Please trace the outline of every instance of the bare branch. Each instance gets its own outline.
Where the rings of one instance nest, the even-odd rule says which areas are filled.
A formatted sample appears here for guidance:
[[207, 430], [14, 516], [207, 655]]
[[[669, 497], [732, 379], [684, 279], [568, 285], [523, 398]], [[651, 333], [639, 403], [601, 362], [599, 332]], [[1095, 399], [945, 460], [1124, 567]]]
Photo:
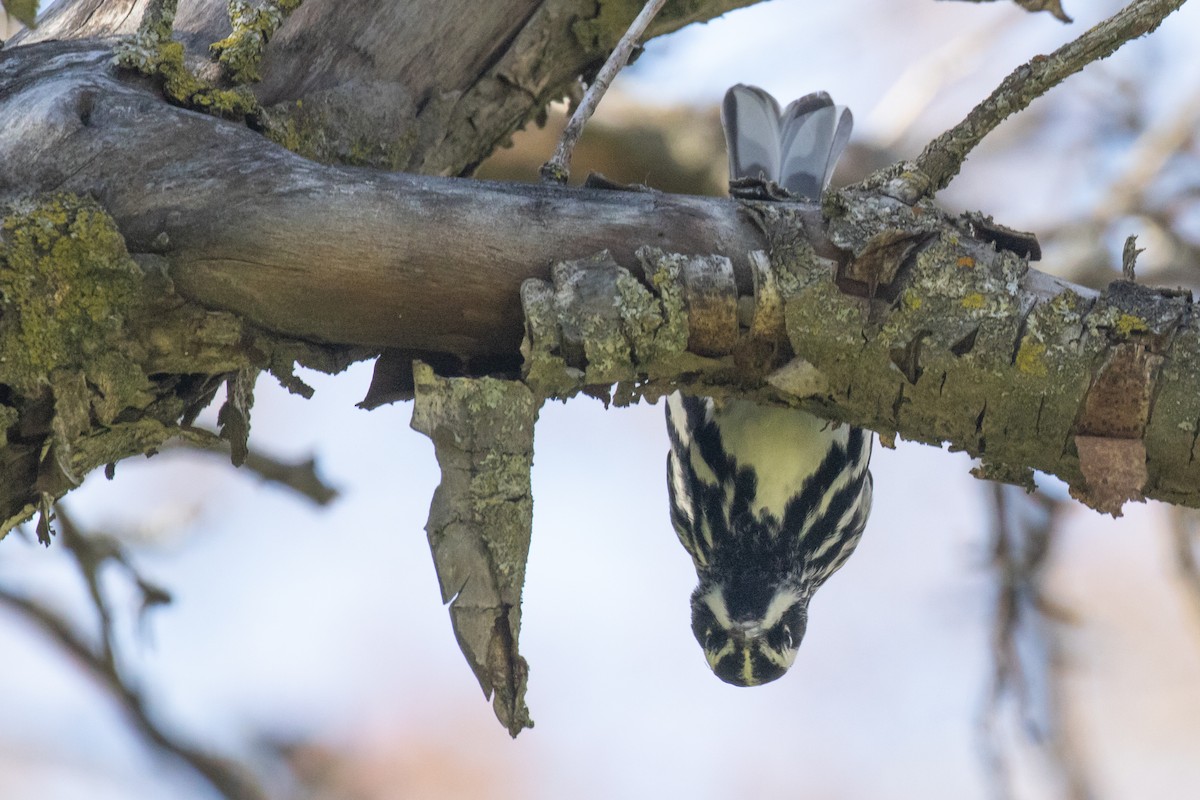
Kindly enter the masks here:
[[[1050, 13], [1059, 20], [1065, 23], [1071, 23], [1073, 20], [1068, 16], [1063, 8], [1060, 0], [1012, 0], [1019, 6], [1030, 12], [1035, 12], [1046, 11]], [[984, 2], [994, 2], [997, 0], [962, 0], [962, 1], [979, 3]]]
[[914, 162], [908, 165], [901, 175], [888, 182], [889, 175], [875, 175], [868, 182], [887, 182], [889, 194], [907, 202], [931, 195], [945, 188], [958, 173], [970, 152], [1003, 120], [1027, 107], [1031, 102], [1089, 64], [1107, 57], [1127, 42], [1151, 32], [1171, 13], [1181, 6], [1185, 0], [1135, 0], [1122, 10], [1048, 56], [1038, 56], [1014, 71], [960, 123], [931, 142]]
[[[315, 458], [310, 457], [300, 461], [284, 461], [265, 454], [251, 447], [247, 453], [241, 467], [254, 473], [267, 482], [279, 485], [298, 493], [320, 506], [328, 505], [339, 496], [339, 491], [324, 481], [317, 473]], [[192, 429], [184, 436], [168, 444], [164, 449], [178, 449], [187, 448], [204, 453], [219, 454], [228, 458], [230, 451], [230, 443], [213, 432], [200, 429]]]
[[612, 81], [629, 60], [634, 48], [650, 23], [663, 5], [666, 0], [648, 0], [645, 5], [620, 40], [590, 85], [564, 130], [554, 156], [540, 168], [542, 180], [564, 185], [569, 177], [569, 165], [574, 148], [586, 125]]

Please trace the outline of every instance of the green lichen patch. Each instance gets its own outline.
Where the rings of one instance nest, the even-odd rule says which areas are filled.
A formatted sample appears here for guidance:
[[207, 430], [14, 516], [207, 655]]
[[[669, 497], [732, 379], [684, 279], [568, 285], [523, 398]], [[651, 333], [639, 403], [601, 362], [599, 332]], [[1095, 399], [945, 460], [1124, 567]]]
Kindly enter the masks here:
[[257, 101], [249, 90], [240, 86], [229, 89], [219, 88], [196, 76], [186, 67], [183, 45], [178, 41], [145, 39], [140, 36], [117, 47], [114, 59], [116, 65], [155, 79], [161, 84], [164, 96], [170, 101], [183, 107], [235, 120], [257, 115], [259, 108]]
[[685, 256], [666, 253], [656, 248], [641, 248], [637, 253], [645, 278], [652, 290], [648, 291], [629, 274], [618, 284], [625, 309], [626, 331], [632, 343], [638, 363], [650, 376], [662, 371], [655, 366], [680, 356], [686, 351], [689, 337], [689, 319], [684, 300], [681, 280]]
[[9, 214], [0, 225], [0, 381], [14, 405], [4, 407], [5, 451], [0, 470], [0, 535], [79, 483], [88, 471], [118, 457], [163, 443], [168, 428], [159, 419], [139, 420], [138, 416], [157, 401], [153, 383], [139, 365], [127, 327], [128, 319], [143, 303], [143, 273], [125, 250], [124, 242], [110, 217], [94, 202], [69, 195], [54, 195]]
[[54, 369], [80, 366], [107, 349], [122, 336], [124, 315], [139, 294], [142, 272], [125, 251], [124, 241], [109, 217], [96, 203], [65, 195], [52, 197], [30, 210], [7, 217], [0, 226], [0, 353], [0, 381], [26, 392], [46, 383]]
[[[230, 400], [221, 421], [236, 457], [244, 457], [253, 379], [259, 370], [269, 367], [296, 391], [305, 389], [290, 369], [293, 362], [334, 373], [368, 352], [279, 339], [244, 324], [237, 316], [193, 305], [176, 293], [167, 270], [152, 257], [131, 258], [112, 218], [94, 201], [66, 194], [45, 197], [7, 210], [0, 227], [0, 537], [74, 488], [93, 469], [136, 454], [150, 454], [189, 426], [222, 385], [230, 385]], [[38, 526], [48, 544], [51, 525]]]
[[[786, 315], [792, 348], [827, 380], [831, 416], [887, 433], [936, 444], [948, 442], [983, 459], [988, 475], [1027, 484], [1030, 466], [1053, 471], [1069, 480], [1078, 479], [1077, 467], [1063, 454], [1090, 381], [1090, 369], [1106, 343], [1104, 337], [1088, 338], [1084, 318], [1090, 304], [1069, 289], [1038, 303], [1023, 287], [1028, 263], [1016, 254], [943, 230], [918, 252], [907, 270], [899, 275], [895, 302], [870, 301], [844, 294], [830, 278], [804, 285], [786, 300]], [[908, 212], [883, 203], [869, 220], [859, 214], [830, 224], [846, 247], [855, 247], [875, 224], [893, 224]], [[936, 214], [928, 212], [917, 224], [938, 226]], [[804, 405], [821, 414], [820, 398], [808, 397]]]
[[[3, 452], [0, 456], [0, 536], [79, 484], [91, 470], [134, 454], [153, 452], [205, 407], [224, 376], [270, 357], [272, 341], [246, 342], [246, 333], [236, 318], [192, 306], [174, 293], [168, 277], [152, 269], [148, 275], [129, 255], [114, 222], [95, 201], [70, 195], [54, 195], [9, 211], [0, 223], [0, 383], [5, 404], [0, 406]], [[48, 537], [50, 525], [38, 528]]]
[[228, 37], [211, 45], [209, 49], [221, 64], [227, 77], [235, 83], [243, 84], [260, 81], [261, 77], [259, 70], [263, 52], [268, 42], [288, 15], [300, 5], [302, 0], [269, 0], [261, 5], [239, 0], [229, 0], [229, 10], [232, 32]]
[[666, 382], [682, 372], [704, 373], [731, 372], [729, 363], [688, 352], [689, 315], [685, 308], [681, 276], [689, 257], [646, 247], [637, 251], [645, 281], [615, 263], [607, 250], [588, 259], [557, 263], [552, 268], [552, 283], [531, 278], [523, 283], [521, 292], [527, 332], [522, 345], [524, 382], [540, 397], [568, 398], [582, 389], [607, 399], [609, 385], [619, 384], [618, 403], [631, 403], [644, 394], [655, 398], [665, 390], [655, 382]]
[[983, 294], [978, 292], [972, 292], [963, 297], [961, 301], [963, 308], [973, 310], [977, 310], [981, 309], [985, 306], [986, 300]]
[[1123, 337], [1127, 338], [1134, 333], [1143, 333], [1149, 330], [1147, 322], [1132, 314], [1123, 313], [1118, 315], [1114, 327], [1117, 333]]

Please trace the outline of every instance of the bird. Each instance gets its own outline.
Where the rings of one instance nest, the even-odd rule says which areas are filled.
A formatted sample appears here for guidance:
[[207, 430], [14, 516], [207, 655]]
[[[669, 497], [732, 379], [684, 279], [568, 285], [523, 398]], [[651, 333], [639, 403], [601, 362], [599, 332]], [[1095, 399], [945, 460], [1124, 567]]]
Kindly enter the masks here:
[[[871, 508], [873, 486], [869, 466], [873, 435], [862, 428], [830, 422], [799, 409], [758, 405], [746, 399], [693, 396], [676, 391], [666, 401], [669, 448], [667, 471], [672, 525], [694, 564], [699, 581], [691, 597], [692, 629], [713, 674], [735, 686], [757, 686], [778, 679], [792, 666], [808, 623], [808, 604], [814, 592], [845, 563], [859, 542]], [[740, 84], [728, 90], [721, 109], [732, 180], [749, 179], [775, 183], [794, 196], [818, 201], [851, 134], [852, 115], [822, 91], [803, 96], [782, 110], [772, 95], [757, 87]]]

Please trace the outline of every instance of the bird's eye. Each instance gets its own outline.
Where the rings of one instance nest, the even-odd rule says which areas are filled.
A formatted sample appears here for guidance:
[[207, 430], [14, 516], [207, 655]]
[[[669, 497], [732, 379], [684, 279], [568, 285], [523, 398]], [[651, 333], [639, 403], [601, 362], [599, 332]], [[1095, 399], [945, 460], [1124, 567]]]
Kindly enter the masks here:
[[704, 641], [704, 645], [705, 649], [711, 649], [711, 645], [713, 632], [712, 628], [707, 628], [705, 632]]
[[790, 626], [784, 624], [783, 629], [783, 633], [785, 648], [790, 650], [793, 646], [793, 639]]

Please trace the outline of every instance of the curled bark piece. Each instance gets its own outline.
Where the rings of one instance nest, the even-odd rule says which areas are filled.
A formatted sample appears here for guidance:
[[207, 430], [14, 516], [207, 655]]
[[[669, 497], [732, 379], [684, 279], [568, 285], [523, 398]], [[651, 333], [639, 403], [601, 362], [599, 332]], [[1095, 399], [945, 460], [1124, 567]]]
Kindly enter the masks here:
[[[551, 269], [552, 280], [527, 279], [522, 285], [521, 294], [526, 332], [522, 347], [524, 380], [541, 396], [567, 396], [587, 387], [606, 387], [620, 381], [636, 381], [679, 373], [681, 366], [698, 368], [714, 362], [687, 352], [693, 337], [709, 352], [736, 338], [736, 296], [728, 260], [716, 256], [689, 257], [644, 246], [636, 252], [644, 274], [644, 282], [616, 262], [607, 250], [587, 258], [555, 263]], [[699, 307], [694, 314], [684, 311], [687, 295], [695, 299]], [[728, 294], [722, 301], [714, 298], [721, 293]]]
[[732, 262], [726, 257], [714, 255], [680, 258], [684, 302], [688, 312], [688, 350], [703, 356], [723, 356], [732, 352], [738, 337], [738, 299]]

